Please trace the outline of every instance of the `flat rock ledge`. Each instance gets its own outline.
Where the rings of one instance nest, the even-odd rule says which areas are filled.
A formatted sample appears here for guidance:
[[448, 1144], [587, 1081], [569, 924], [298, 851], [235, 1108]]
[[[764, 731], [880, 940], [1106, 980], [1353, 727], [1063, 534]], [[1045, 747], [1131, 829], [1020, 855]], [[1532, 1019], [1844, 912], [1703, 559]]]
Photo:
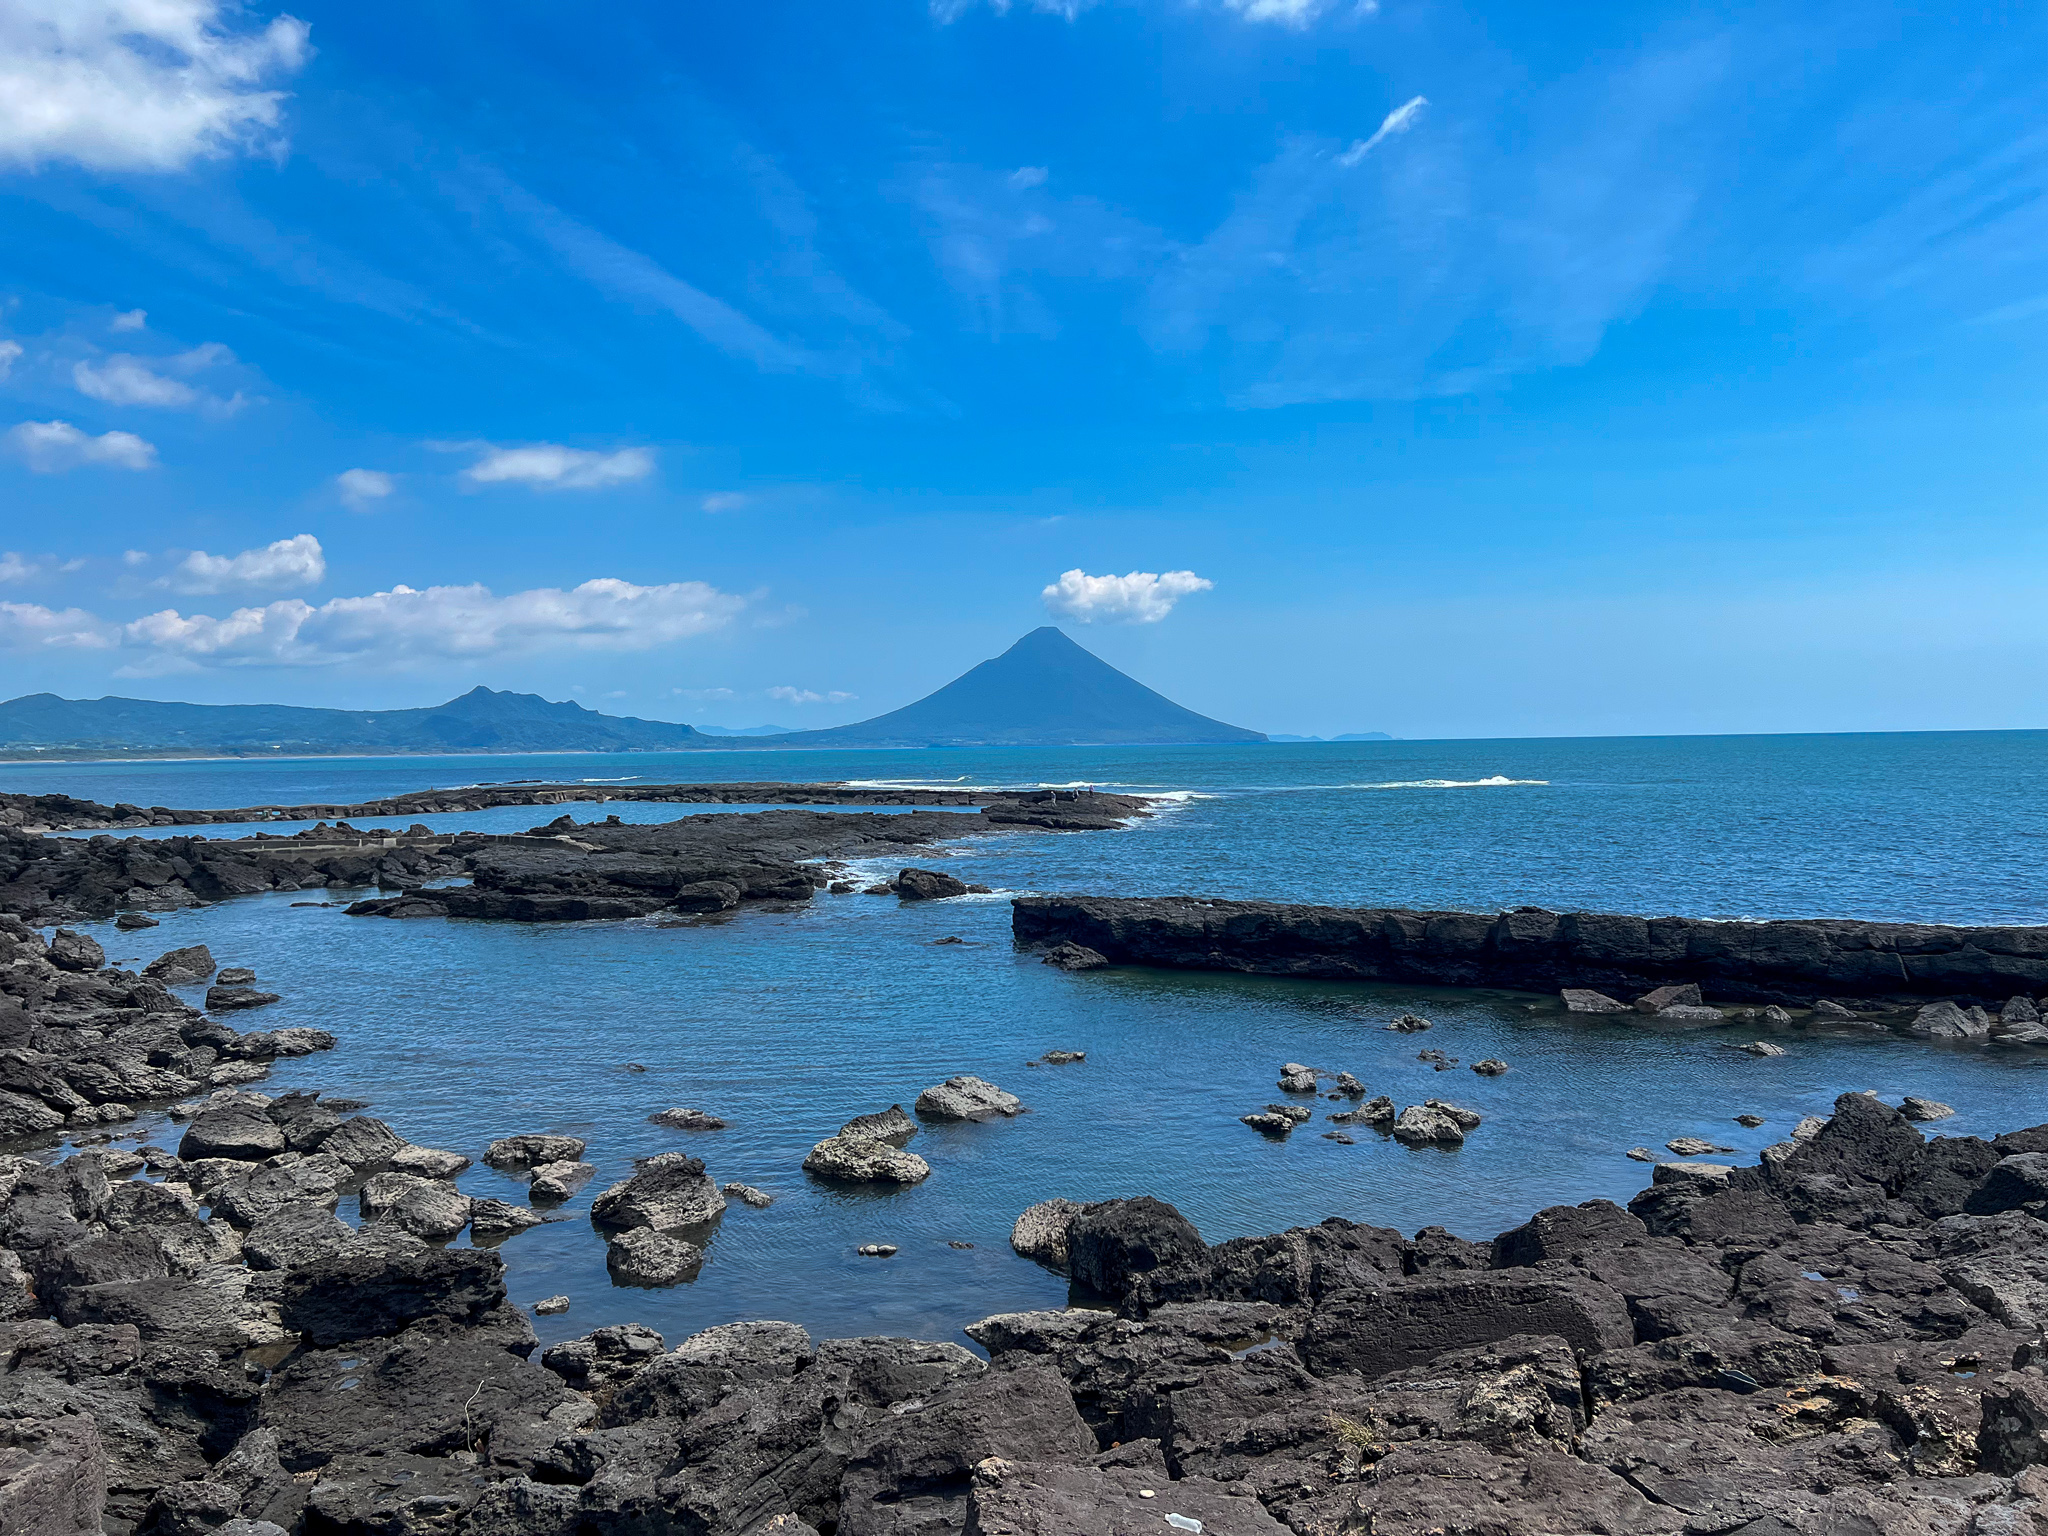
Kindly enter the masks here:
[[[1460, 912], [1346, 908], [1177, 897], [1030, 896], [1013, 901], [1013, 933], [1019, 946], [1048, 953], [1067, 945], [1089, 950], [1111, 964], [1459, 986], [1602, 994], [1599, 1011], [1631, 1011], [1603, 994], [1636, 995], [1698, 987], [1726, 1001], [1806, 1006], [1820, 999], [1859, 998], [1913, 1006], [1938, 998], [2000, 1010], [2048, 992], [2048, 926], [1956, 927], [1835, 920], [1731, 922], [1518, 909], [1493, 916]], [[1946, 1021], [1943, 1028], [1959, 1037], [1978, 1026]], [[2033, 1019], [2006, 1020], [2023, 1032]]]

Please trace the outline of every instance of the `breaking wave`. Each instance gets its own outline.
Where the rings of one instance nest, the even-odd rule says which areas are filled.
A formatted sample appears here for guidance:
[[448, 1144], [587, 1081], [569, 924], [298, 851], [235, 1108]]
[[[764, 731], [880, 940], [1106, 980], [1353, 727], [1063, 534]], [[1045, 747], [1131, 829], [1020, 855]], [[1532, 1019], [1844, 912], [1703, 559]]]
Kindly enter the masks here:
[[1351, 784], [1342, 787], [1357, 789], [1435, 789], [1469, 787], [1546, 786], [1550, 781], [1530, 779], [1517, 779], [1496, 775], [1486, 778], [1467, 781], [1436, 779]]

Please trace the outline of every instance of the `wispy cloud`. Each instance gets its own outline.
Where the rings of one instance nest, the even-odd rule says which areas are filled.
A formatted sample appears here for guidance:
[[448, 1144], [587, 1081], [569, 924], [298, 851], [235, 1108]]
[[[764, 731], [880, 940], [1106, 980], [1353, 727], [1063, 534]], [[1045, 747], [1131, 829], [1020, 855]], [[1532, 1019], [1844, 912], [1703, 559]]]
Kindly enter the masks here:
[[285, 590], [319, 585], [326, 573], [324, 553], [318, 539], [310, 533], [279, 540], [261, 548], [246, 550], [234, 556], [217, 556], [201, 551], [188, 552], [157, 585], [189, 595]]
[[114, 315], [109, 323], [109, 329], [116, 332], [128, 332], [144, 329], [147, 322], [147, 314], [145, 310], [138, 308]]
[[24, 349], [21, 343], [10, 340], [0, 341], [0, 382], [8, 378], [16, 361], [23, 355]]
[[766, 690], [767, 696], [781, 702], [800, 706], [820, 704], [837, 704], [854, 700], [859, 696], [850, 692], [813, 690], [784, 685], [771, 687]]
[[655, 469], [655, 452], [644, 447], [627, 447], [608, 450], [586, 450], [548, 443], [508, 446], [473, 443], [432, 445], [452, 451], [480, 450], [478, 459], [462, 471], [462, 478], [472, 486], [516, 484], [539, 490], [578, 490], [603, 489], [646, 479]]
[[308, 56], [308, 27], [294, 17], [280, 16], [252, 30], [235, 8], [210, 0], [112, 0], [83, 4], [70, 0], [7, 0], [0, 8], [0, 160], [29, 167], [66, 160], [97, 170], [172, 172], [201, 157], [281, 149], [283, 92], [266, 87], [297, 71]]
[[715, 514], [741, 510], [751, 503], [752, 498], [744, 493], [714, 493], [703, 497], [700, 503], [701, 509], [707, 513]]
[[336, 487], [344, 503], [360, 512], [391, 496], [395, 490], [395, 477], [387, 472], [361, 468], [353, 468], [342, 472], [335, 477]]
[[1094, 576], [1077, 567], [1062, 574], [1056, 582], [1044, 588], [1041, 595], [1050, 614], [1078, 622], [1156, 623], [1164, 619], [1183, 597], [1213, 589], [1213, 582], [1187, 570], [1153, 573], [1136, 571], [1123, 575]]
[[144, 439], [127, 431], [111, 430], [93, 437], [65, 420], [20, 423], [5, 433], [5, 446], [37, 473], [60, 473], [81, 467], [99, 465], [135, 470], [153, 468], [157, 461], [156, 448]]
[[241, 394], [223, 398], [186, 382], [193, 375], [235, 362], [234, 354], [224, 345], [209, 343], [170, 357], [149, 358], [117, 353], [98, 360], [81, 360], [72, 367], [73, 384], [82, 395], [110, 404], [175, 409], [198, 409], [221, 415], [232, 413], [244, 403]]
[[1340, 165], [1347, 167], [1356, 165], [1388, 137], [1407, 132], [1419, 118], [1428, 104], [1426, 97], [1417, 95], [1388, 113], [1374, 133], [1368, 138], [1358, 141], [1337, 157]]

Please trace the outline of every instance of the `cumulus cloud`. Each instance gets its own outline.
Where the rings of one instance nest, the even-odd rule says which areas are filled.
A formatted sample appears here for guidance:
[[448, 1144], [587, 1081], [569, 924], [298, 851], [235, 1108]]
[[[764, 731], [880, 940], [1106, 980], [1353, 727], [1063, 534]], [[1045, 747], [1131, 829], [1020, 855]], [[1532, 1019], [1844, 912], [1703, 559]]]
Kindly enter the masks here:
[[319, 666], [353, 662], [394, 665], [421, 660], [468, 659], [533, 650], [640, 651], [723, 627], [742, 609], [746, 600], [697, 581], [643, 586], [605, 577], [568, 589], [543, 588], [500, 596], [481, 585], [445, 586], [416, 590], [402, 585], [366, 596], [334, 599], [317, 607], [297, 598], [238, 609], [223, 618], [167, 610], [138, 619], [123, 628], [124, 643], [153, 653], [141, 670], [246, 666]]
[[110, 321], [110, 329], [117, 332], [141, 330], [146, 326], [147, 313], [144, 309], [138, 308], [130, 311], [117, 313]]
[[252, 30], [237, 9], [214, 0], [7, 0], [0, 4], [0, 160], [32, 168], [51, 161], [69, 161], [97, 170], [173, 171], [203, 157], [280, 148], [283, 93], [267, 86], [299, 69], [308, 55], [308, 25], [287, 15]]
[[23, 348], [21, 344], [12, 340], [0, 341], [0, 380], [5, 380], [11, 372], [12, 366], [23, 354]]
[[232, 351], [218, 343], [210, 343], [172, 357], [147, 359], [127, 354], [113, 354], [100, 361], [82, 360], [73, 365], [72, 375], [75, 388], [89, 397], [111, 404], [176, 409], [199, 408], [230, 412], [243, 403], [239, 394], [226, 400], [185, 382], [185, 378], [211, 367], [235, 361]]
[[583, 450], [555, 444], [544, 443], [510, 447], [481, 444], [448, 445], [460, 449], [481, 449], [481, 456], [461, 473], [472, 485], [523, 484], [536, 489], [598, 489], [642, 480], [654, 471], [655, 457], [650, 449], [632, 447], [605, 451]]
[[1183, 596], [1212, 589], [1214, 583], [1187, 570], [1162, 573], [1132, 572], [1122, 576], [1092, 576], [1077, 568], [1063, 573], [1057, 582], [1044, 588], [1041, 595], [1048, 610], [1055, 616], [1084, 623], [1097, 622], [1150, 623], [1164, 619]]
[[768, 697], [793, 705], [807, 705], [824, 703], [837, 704], [853, 700], [858, 696], [850, 692], [832, 691], [822, 692], [788, 686], [775, 686], [766, 690]]
[[219, 556], [192, 550], [157, 584], [186, 594], [207, 595], [233, 591], [286, 590], [319, 584], [326, 572], [323, 549], [314, 535], [301, 534], [231, 556]]
[[335, 483], [344, 502], [359, 510], [392, 495], [395, 489], [395, 477], [386, 472], [360, 468], [352, 468], [337, 475]]
[[1376, 147], [1387, 138], [1407, 132], [1419, 118], [1428, 104], [1426, 97], [1417, 95], [1388, 113], [1378, 128], [1369, 138], [1355, 142], [1337, 157], [1340, 164], [1347, 167], [1358, 164]]
[[107, 649], [116, 643], [116, 631], [88, 612], [75, 608], [55, 610], [33, 604], [0, 602], [0, 649], [20, 650], [78, 648], [83, 649]]
[[59, 473], [83, 466], [100, 464], [134, 470], [150, 469], [156, 462], [155, 446], [133, 433], [111, 430], [95, 437], [62, 420], [22, 422], [5, 433], [5, 446], [37, 473]]

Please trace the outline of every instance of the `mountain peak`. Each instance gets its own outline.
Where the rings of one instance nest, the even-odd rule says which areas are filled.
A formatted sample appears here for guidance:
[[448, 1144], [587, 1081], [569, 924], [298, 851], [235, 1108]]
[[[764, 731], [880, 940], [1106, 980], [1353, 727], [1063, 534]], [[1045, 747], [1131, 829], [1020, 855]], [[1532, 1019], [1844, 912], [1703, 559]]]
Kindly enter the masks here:
[[922, 700], [866, 722], [789, 737], [791, 744], [834, 746], [1180, 744], [1260, 741], [1262, 735], [1199, 715], [1161, 696], [1095, 656], [1054, 625], [1033, 629], [998, 656], [981, 663]]

